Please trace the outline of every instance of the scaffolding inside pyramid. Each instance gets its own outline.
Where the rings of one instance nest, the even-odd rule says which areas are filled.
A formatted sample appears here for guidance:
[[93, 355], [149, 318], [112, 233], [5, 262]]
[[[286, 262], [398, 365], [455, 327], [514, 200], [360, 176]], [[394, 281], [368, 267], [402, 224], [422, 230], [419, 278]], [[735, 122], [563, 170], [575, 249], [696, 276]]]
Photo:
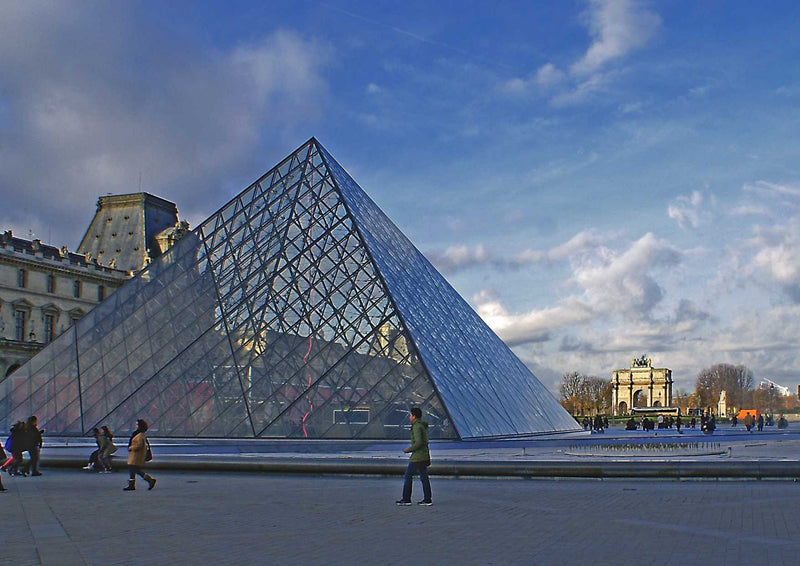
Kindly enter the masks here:
[[528, 369], [490, 329], [314, 137], [211, 216], [0, 384], [0, 428], [7, 430], [13, 422], [35, 414], [49, 435], [82, 436], [101, 424], [126, 431], [138, 417], [149, 420], [154, 437], [406, 439], [409, 408], [421, 407], [430, 426], [431, 438], [466, 439], [514, 437], [577, 430], [578, 425]]

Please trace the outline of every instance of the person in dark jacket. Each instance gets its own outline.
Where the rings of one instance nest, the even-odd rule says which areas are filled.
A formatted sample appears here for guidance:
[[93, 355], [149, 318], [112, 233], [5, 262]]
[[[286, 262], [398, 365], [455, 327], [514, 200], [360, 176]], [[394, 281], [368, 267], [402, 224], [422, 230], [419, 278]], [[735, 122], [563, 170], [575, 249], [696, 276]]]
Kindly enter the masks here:
[[26, 426], [26, 431], [27, 439], [26, 446], [31, 458], [30, 467], [32, 476], [41, 476], [42, 474], [39, 468], [40, 455], [43, 444], [43, 436], [44, 430], [38, 429], [38, 420], [36, 416], [30, 416], [27, 421]]
[[[6, 462], [5, 461], [7, 457], [6, 453], [2, 445], [0, 445], [0, 461]], [[3, 486], [1, 474], [0, 475], [0, 492], [1, 492], [8, 491], [6, 490], [8, 489]]]
[[411, 430], [411, 445], [404, 449], [404, 453], [411, 453], [405, 474], [402, 499], [396, 501], [396, 505], [411, 505], [412, 483], [414, 474], [419, 474], [423, 489], [424, 498], [417, 504], [428, 506], [432, 505], [432, 499], [431, 488], [428, 473], [428, 468], [430, 464], [430, 454], [428, 444], [428, 423], [422, 420], [422, 410], [416, 407], [411, 409], [409, 419], [412, 425]]
[[11, 475], [21, 475], [26, 476], [27, 474], [21, 466], [23, 462], [23, 454], [27, 449], [26, 447], [27, 437], [25, 429], [27, 424], [23, 421], [18, 421], [11, 427], [9, 443], [11, 444], [6, 446], [12, 454], [3, 464], [1, 469], [8, 472]]

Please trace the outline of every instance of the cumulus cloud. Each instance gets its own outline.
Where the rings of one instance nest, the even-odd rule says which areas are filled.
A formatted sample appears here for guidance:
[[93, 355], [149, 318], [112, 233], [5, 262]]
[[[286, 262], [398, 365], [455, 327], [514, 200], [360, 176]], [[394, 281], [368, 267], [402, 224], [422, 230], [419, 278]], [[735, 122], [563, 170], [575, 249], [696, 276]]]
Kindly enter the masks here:
[[495, 252], [490, 252], [482, 243], [472, 247], [465, 245], [453, 245], [442, 251], [429, 251], [425, 255], [438, 270], [444, 273], [453, 273], [481, 265], [489, 265], [497, 269], [516, 269], [532, 264], [543, 262], [551, 263], [593, 254], [603, 247], [603, 237], [592, 229], [580, 232], [566, 242], [547, 251], [528, 249], [518, 253], [505, 256]]
[[555, 247], [548, 251], [527, 249], [513, 256], [508, 263], [515, 266], [522, 266], [528, 264], [543, 262], [556, 262], [573, 257], [593, 253], [603, 246], [603, 238], [600, 234], [593, 230], [586, 230], [578, 233], [566, 242]]
[[532, 310], [528, 312], [519, 314], [511, 313], [496, 297], [491, 294], [484, 292], [473, 298], [477, 312], [490, 327], [511, 347], [550, 340], [552, 332], [560, 328], [590, 320], [593, 316], [591, 310], [584, 304], [579, 301], [569, 300], [552, 308]]
[[704, 197], [700, 191], [695, 190], [689, 195], [683, 195], [679, 196], [668, 206], [667, 213], [668, 217], [676, 221], [681, 228], [699, 228], [702, 219], [709, 215], [704, 209]]
[[480, 244], [471, 249], [467, 245], [454, 246], [450, 246], [443, 252], [431, 252], [426, 255], [434, 266], [440, 271], [444, 273], [451, 273], [485, 263], [490, 260], [489, 254], [482, 244]]
[[[684, 253], [667, 242], [648, 233], [622, 251], [615, 250], [602, 241], [602, 236], [592, 231], [583, 231], [564, 243], [546, 252], [524, 252], [529, 261], [565, 262], [571, 266], [572, 273], [564, 289], [570, 290], [552, 307], [521, 312], [511, 312], [494, 293], [483, 292], [473, 297], [476, 310], [492, 329], [512, 346], [540, 343], [552, 340], [559, 331], [600, 322], [607, 324], [612, 320], [624, 320], [628, 330], [633, 323], [652, 332], [652, 342], [667, 332], [654, 331], [653, 310], [664, 298], [665, 292], [659, 283], [659, 275], [662, 270], [676, 267], [683, 259]], [[690, 302], [682, 301], [672, 320], [662, 321], [673, 329], [680, 323], [685, 329], [709, 316]], [[570, 351], [594, 349], [602, 350], [606, 347], [587, 339], [579, 339], [574, 337], [562, 342], [562, 351]]]
[[20, 229], [19, 222], [30, 222], [35, 231], [51, 230], [54, 243], [76, 243], [91, 216], [93, 202], [102, 194], [133, 192], [143, 189], [177, 202], [183, 215], [196, 222], [212, 211], [209, 202], [221, 204], [264, 170], [263, 153], [273, 143], [282, 148], [297, 145], [293, 129], [319, 117], [328, 86], [323, 73], [330, 55], [326, 46], [287, 30], [274, 31], [225, 51], [209, 52], [185, 38], [166, 38], [139, 26], [135, 4], [86, 2], [78, 4], [24, 2], [4, 5], [4, 16], [0, 21], [0, 69], [3, 103], [14, 122], [0, 129], [0, 186], [4, 187], [5, 212], [0, 212], [0, 223]]
[[664, 240], [659, 239], [651, 233], [647, 233], [621, 253], [607, 248], [599, 248], [595, 254], [583, 254], [570, 256], [573, 267], [573, 275], [571, 281], [581, 289], [589, 305], [595, 310], [602, 312], [623, 312], [632, 317], [647, 317], [664, 296], [664, 291], [653, 274], [654, 270], [673, 267], [681, 262], [682, 252]]
[[770, 227], [756, 227], [753, 236], [749, 241], [750, 246], [756, 250], [752, 263], [753, 273], [758, 277], [766, 276], [770, 280], [776, 283], [796, 302], [800, 302], [800, 223], [795, 219], [786, 224]]

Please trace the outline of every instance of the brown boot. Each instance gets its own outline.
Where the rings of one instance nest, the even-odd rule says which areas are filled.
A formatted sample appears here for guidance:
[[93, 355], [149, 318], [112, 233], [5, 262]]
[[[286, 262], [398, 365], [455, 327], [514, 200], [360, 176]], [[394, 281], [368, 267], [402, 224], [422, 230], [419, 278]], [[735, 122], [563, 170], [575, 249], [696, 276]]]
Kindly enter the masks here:
[[127, 487], [123, 488], [124, 491], [129, 491], [134, 490], [136, 489], [135, 484], [135, 479], [130, 479], [132, 480], [128, 480], [128, 484]]
[[148, 490], [152, 490], [155, 487], [156, 483], [156, 479], [152, 477], [148, 474], [147, 473], [144, 477], [144, 478], [148, 483], [149, 485]]

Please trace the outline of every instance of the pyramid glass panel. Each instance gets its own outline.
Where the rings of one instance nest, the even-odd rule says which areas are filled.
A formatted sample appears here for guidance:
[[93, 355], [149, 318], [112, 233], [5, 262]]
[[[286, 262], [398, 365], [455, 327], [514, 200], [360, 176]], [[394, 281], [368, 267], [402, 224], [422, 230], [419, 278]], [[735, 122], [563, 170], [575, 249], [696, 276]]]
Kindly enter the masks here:
[[0, 427], [35, 413], [50, 434], [83, 435], [101, 423], [124, 430], [137, 418], [147, 418], [155, 437], [407, 438], [409, 408], [417, 406], [424, 410], [432, 438], [486, 438], [578, 430], [578, 426], [539, 382], [368, 197], [331, 155], [313, 137], [172, 247], [0, 385]]

